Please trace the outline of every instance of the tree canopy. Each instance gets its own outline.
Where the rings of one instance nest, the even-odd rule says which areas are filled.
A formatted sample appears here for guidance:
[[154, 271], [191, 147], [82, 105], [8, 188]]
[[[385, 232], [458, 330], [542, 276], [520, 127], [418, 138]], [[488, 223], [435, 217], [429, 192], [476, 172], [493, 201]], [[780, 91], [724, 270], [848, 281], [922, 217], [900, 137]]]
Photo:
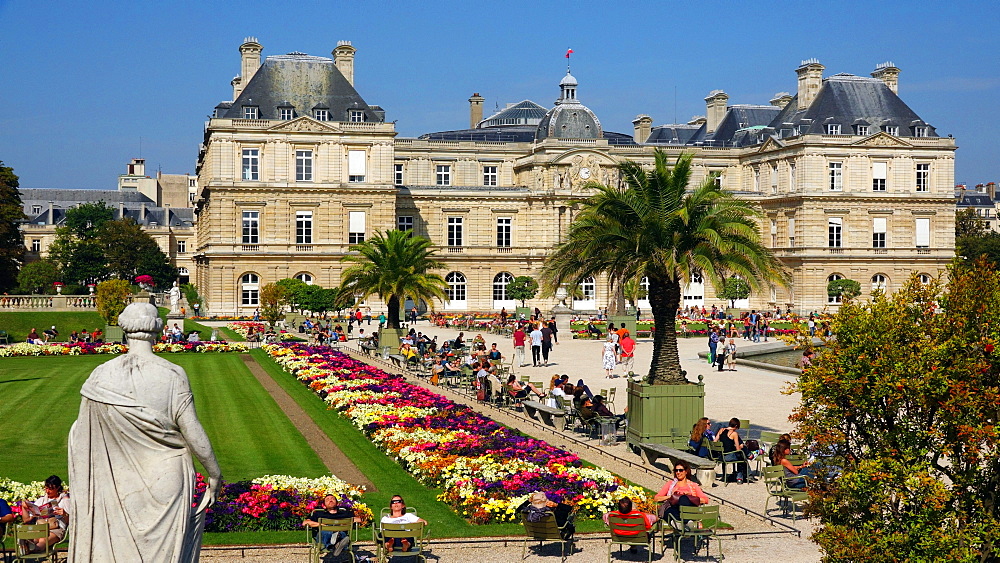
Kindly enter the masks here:
[[0, 160], [0, 292], [8, 291], [16, 285], [18, 272], [23, 262], [26, 251], [20, 225], [26, 218], [23, 212], [23, 204], [19, 190], [19, 179], [11, 167], [5, 166]]
[[813, 472], [837, 476], [812, 482], [810, 510], [821, 518], [814, 537], [831, 561], [996, 561], [1000, 536], [1000, 410], [1000, 272], [981, 259], [967, 268], [952, 268], [948, 285], [942, 292], [936, 281], [924, 286], [915, 277], [896, 293], [846, 302], [831, 322], [836, 337], [798, 379], [795, 387], [803, 397], [793, 416], [800, 437], [822, 455]]
[[861, 286], [859, 282], [850, 279], [843, 278], [835, 280], [828, 280], [827, 293], [829, 297], [839, 297], [845, 300], [856, 298], [861, 294]]
[[507, 294], [510, 299], [521, 301], [521, 306], [525, 307], [525, 301], [529, 299], [533, 299], [538, 293], [539, 286], [537, 281], [529, 276], [517, 276], [507, 284], [506, 288]]
[[400, 328], [399, 309], [408, 297], [417, 303], [421, 299], [429, 301], [433, 298], [445, 299], [448, 285], [440, 275], [427, 272], [436, 269], [444, 268], [444, 264], [435, 259], [432, 243], [426, 237], [412, 236], [410, 232], [392, 230], [383, 234], [377, 231], [372, 238], [351, 248], [358, 254], [351, 254], [341, 259], [353, 265], [343, 271], [340, 293], [346, 295], [356, 295], [363, 299], [371, 295], [377, 295], [387, 304], [389, 328]]
[[730, 307], [735, 307], [735, 301], [749, 298], [751, 291], [750, 285], [743, 278], [733, 276], [725, 279], [722, 286], [717, 293], [718, 298], [730, 301]]
[[23, 265], [17, 277], [17, 292], [27, 294], [48, 294], [55, 293], [54, 283], [60, 281], [60, 276], [58, 267], [55, 262], [47, 259], [44, 259], [29, 263]]
[[653, 169], [648, 171], [635, 161], [625, 161], [619, 166], [624, 185], [608, 186], [593, 182], [586, 186], [596, 194], [580, 203], [581, 209], [571, 225], [566, 239], [547, 260], [542, 273], [543, 284], [553, 293], [563, 282], [572, 287], [588, 276], [606, 275], [612, 280], [649, 279], [648, 296], [656, 326], [666, 330], [654, 330], [652, 360], [648, 378], [651, 383], [684, 383], [673, 327], [683, 288], [694, 273], [701, 273], [718, 288], [726, 275], [739, 275], [754, 289], [787, 281], [787, 276], [780, 262], [761, 244], [757, 222], [760, 215], [754, 204], [722, 190], [710, 178], [689, 192], [692, 154], [683, 154], [670, 169], [665, 152], [657, 150]]

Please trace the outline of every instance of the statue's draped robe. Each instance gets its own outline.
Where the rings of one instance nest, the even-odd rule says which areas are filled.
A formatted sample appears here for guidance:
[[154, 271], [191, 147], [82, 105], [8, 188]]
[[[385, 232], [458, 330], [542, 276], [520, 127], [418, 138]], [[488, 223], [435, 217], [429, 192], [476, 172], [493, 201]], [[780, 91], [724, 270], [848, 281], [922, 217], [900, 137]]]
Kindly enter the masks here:
[[199, 557], [204, 514], [196, 515], [192, 503], [195, 475], [192, 457], [177, 422], [182, 412], [194, 408], [188, 378], [181, 368], [158, 357], [140, 358], [126, 354], [97, 367], [83, 386], [79, 417], [71, 429], [69, 439], [69, 482], [72, 488], [70, 559], [73, 563], [96, 562], [139, 562], [144, 561], [195, 562]]

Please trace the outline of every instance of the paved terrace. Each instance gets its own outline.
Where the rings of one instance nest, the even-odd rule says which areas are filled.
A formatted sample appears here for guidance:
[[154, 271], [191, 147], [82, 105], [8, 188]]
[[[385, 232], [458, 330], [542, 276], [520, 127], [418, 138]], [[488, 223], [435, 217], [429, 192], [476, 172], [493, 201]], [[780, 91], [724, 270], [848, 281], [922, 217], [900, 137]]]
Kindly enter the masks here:
[[[790, 431], [788, 416], [798, 403], [798, 395], [781, 393], [794, 376], [743, 366], [737, 360], [737, 371], [718, 372], [697, 355], [707, 350], [707, 340], [704, 336], [679, 340], [680, 357], [691, 381], [703, 374], [706, 385], [706, 414], [714, 423], [734, 417], [751, 420], [752, 438], [761, 430]], [[723, 519], [735, 528], [723, 535], [723, 549], [728, 561], [792, 560], [801, 562], [818, 561], [821, 555], [817, 547], [807, 539], [813, 527], [813, 521], [800, 519], [794, 524], [776, 510], [771, 511], [771, 520], [762, 516], [767, 493], [761, 480], [754, 483], [706, 486], [705, 492], [722, 506]], [[626, 448], [623, 441], [613, 446], [604, 446], [580, 433], [556, 430], [515, 411], [479, 404], [469, 395], [445, 386], [433, 386], [424, 378], [407, 376], [411, 382], [429, 387], [458, 402], [467, 404], [498, 421], [572, 452], [595, 465], [609, 469], [629, 480], [657, 491], [669, 477], [669, 467], [661, 462], [651, 467]], [[568, 373], [574, 383], [581, 377], [595, 394], [602, 389], [617, 388], [615, 411], [620, 412], [626, 405], [626, 377], [606, 379], [601, 365], [602, 341], [562, 338], [551, 354], [549, 367], [524, 367], [515, 369], [515, 375], [530, 375], [532, 380], [548, 382], [554, 373]], [[431, 558], [443, 561], [518, 561], [521, 553], [521, 538], [433, 540]], [[271, 548], [208, 548], [201, 554], [205, 561], [300, 561], [307, 557], [304, 547], [287, 546]], [[580, 535], [579, 550], [566, 560], [575, 562], [607, 561], [606, 533]], [[636, 350], [635, 373], [645, 373], [650, 362], [652, 343], [647, 339], [640, 339]], [[458, 330], [430, 326], [425, 320], [416, 324], [416, 330], [438, 337], [439, 342], [457, 336]], [[558, 560], [559, 552], [554, 544], [529, 556], [528, 561]], [[484, 333], [487, 345], [495, 341], [507, 358], [514, 353], [511, 340]], [[399, 372], [393, 365], [359, 355], [353, 341], [346, 351], [388, 370]], [[738, 350], [765, 345], [737, 339]], [[645, 552], [632, 555], [625, 553], [621, 560], [645, 560]], [[704, 560], [704, 551], [696, 558], [685, 546], [685, 560]], [[371, 546], [361, 543], [359, 553], [373, 555]], [[466, 340], [471, 341], [478, 333], [465, 331]], [[713, 543], [712, 554], [717, 556], [717, 545]], [[663, 559], [673, 558], [669, 550]]]

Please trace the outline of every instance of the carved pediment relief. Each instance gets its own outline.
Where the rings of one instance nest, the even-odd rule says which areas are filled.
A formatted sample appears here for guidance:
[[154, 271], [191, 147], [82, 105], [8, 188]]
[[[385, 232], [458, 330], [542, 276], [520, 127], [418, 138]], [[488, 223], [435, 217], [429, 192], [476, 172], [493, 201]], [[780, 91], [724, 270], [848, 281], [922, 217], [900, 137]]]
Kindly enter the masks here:
[[895, 147], [911, 147], [912, 145], [896, 137], [890, 135], [884, 132], [879, 132], [866, 138], [851, 144], [857, 146]]
[[761, 153], [779, 149], [784, 147], [784, 145], [773, 137], [769, 137], [760, 147], [757, 153]]
[[268, 131], [281, 132], [315, 132], [319, 133], [332, 132], [341, 132], [341, 130], [331, 125], [316, 120], [307, 116], [301, 116], [301, 117], [288, 121], [279, 124], [269, 128]]

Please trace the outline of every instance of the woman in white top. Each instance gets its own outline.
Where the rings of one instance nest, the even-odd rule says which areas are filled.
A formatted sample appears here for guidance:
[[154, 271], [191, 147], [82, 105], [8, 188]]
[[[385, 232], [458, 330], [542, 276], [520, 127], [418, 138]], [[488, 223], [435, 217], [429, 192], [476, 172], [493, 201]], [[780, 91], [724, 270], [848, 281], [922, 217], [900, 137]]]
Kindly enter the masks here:
[[731, 338], [727, 340], [726, 348], [727, 352], [727, 366], [728, 370], [732, 371], [736, 371], [736, 338]]
[[[381, 523], [386, 524], [406, 524], [419, 522], [427, 525], [426, 521], [419, 517], [414, 513], [407, 513], [405, 503], [400, 495], [394, 495], [390, 502], [390, 513], [381, 519]], [[392, 538], [385, 541], [385, 547], [387, 552], [391, 553], [395, 547], [400, 547], [404, 553], [409, 551], [414, 542], [414, 538]]]
[[615, 343], [611, 332], [610, 331], [603, 346], [602, 357], [603, 367], [606, 371], [606, 377], [611, 378], [616, 364], [615, 349]]
[[61, 478], [53, 474], [44, 483], [45, 495], [32, 502], [23, 501], [20, 508], [22, 520], [25, 524], [48, 524], [50, 534], [45, 538], [40, 538], [34, 541], [22, 540], [22, 548], [26, 553], [41, 552], [47, 547], [62, 541], [65, 536], [69, 522], [70, 506], [70, 500], [68, 494], [64, 492]]

